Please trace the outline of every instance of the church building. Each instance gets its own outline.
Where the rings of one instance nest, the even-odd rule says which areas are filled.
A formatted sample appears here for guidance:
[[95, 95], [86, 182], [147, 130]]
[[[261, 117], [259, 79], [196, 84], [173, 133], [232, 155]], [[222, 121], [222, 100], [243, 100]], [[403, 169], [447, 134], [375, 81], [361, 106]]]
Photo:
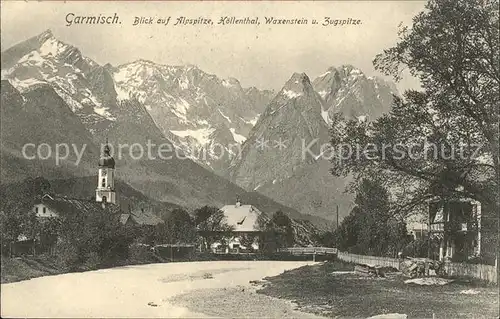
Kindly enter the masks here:
[[107, 139], [98, 162], [98, 169], [97, 186], [95, 192], [95, 200], [72, 198], [48, 194], [36, 199], [33, 209], [37, 217], [43, 220], [60, 217], [66, 214], [86, 214], [92, 211], [102, 210], [106, 209], [108, 213], [115, 215], [119, 218], [120, 223], [124, 225], [147, 226], [153, 226], [163, 222], [160, 218], [156, 216], [153, 212], [142, 209], [136, 210], [129, 209], [124, 211], [117, 202], [115, 187], [115, 161], [111, 154], [111, 152]]

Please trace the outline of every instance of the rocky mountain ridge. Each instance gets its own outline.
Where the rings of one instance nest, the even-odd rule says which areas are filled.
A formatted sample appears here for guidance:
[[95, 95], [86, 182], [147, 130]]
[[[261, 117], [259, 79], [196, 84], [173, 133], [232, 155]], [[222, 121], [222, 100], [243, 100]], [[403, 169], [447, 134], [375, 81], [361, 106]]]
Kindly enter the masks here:
[[353, 195], [345, 192], [351, 177], [341, 178], [333, 177], [330, 173], [332, 154], [330, 144], [329, 131], [331, 120], [336, 113], [341, 113], [346, 118], [370, 121], [389, 111], [393, 94], [397, 94], [395, 88], [381, 79], [368, 77], [354, 67], [348, 65], [337, 68], [329, 68], [326, 73], [311, 81], [307, 75], [296, 73], [291, 76], [260, 117], [250, 135], [242, 147], [242, 156], [231, 163], [229, 178], [237, 184], [246, 189], [253, 189], [274, 199], [296, 208], [302, 212], [334, 220], [338, 206], [340, 218], [348, 214], [352, 206]]
[[[143, 59], [113, 67], [110, 63], [102, 66], [82, 54], [78, 48], [57, 40], [49, 30], [2, 52], [2, 98], [14, 105], [29, 105], [24, 100], [35, 94], [33, 98], [35, 108], [41, 106], [40, 95], [46, 94], [61, 99], [55, 104], [67, 105], [71, 112], [62, 112], [69, 123], [76, 123], [70, 113], [74, 114], [81, 124], [67, 125], [63, 122], [58, 128], [62, 135], [78, 141], [78, 136], [84, 136], [98, 154], [98, 146], [106, 138], [116, 142], [165, 144], [192, 160], [187, 162], [135, 161], [128, 156], [123, 159], [122, 172], [133, 186], [159, 200], [166, 200], [181, 205], [187, 200], [184, 195], [201, 176], [203, 180], [214, 180], [193, 162], [219, 175], [230, 179], [249, 192], [259, 192], [306, 213], [330, 217], [332, 208], [339, 203], [347, 208], [349, 199], [341, 194], [346, 182], [330, 176], [328, 169], [331, 164], [322, 155], [322, 146], [329, 143], [328, 130], [331, 116], [339, 112], [350, 118], [374, 119], [389, 110], [393, 93], [398, 94], [393, 85], [377, 78], [365, 76], [362, 71], [349, 65], [328, 69], [326, 73], [312, 80], [304, 73], [294, 73], [280, 91], [243, 88], [237, 79], [221, 79], [194, 66], [166, 66]], [[16, 152], [19, 143], [2, 142], [2, 152], [9, 163], [20, 156]], [[94, 168], [90, 157], [81, 168], [81, 175]], [[23, 127], [35, 127], [40, 119], [32, 117]], [[75, 129], [86, 131], [73, 135], [70, 131]], [[194, 171], [195, 178], [185, 178]], [[19, 139], [19, 134], [14, 132], [13, 139]], [[166, 188], [168, 196], [161, 195]], [[303, 149], [312, 143], [305, 153]], [[14, 118], [20, 116], [12, 112]]]

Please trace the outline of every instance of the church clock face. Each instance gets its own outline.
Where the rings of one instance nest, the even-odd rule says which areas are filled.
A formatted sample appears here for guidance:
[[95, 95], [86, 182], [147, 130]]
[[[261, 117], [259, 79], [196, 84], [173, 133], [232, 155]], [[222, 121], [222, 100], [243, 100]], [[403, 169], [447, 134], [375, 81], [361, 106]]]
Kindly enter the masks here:
[[106, 176], [107, 175], [107, 171], [105, 170], [102, 171], [102, 176]]

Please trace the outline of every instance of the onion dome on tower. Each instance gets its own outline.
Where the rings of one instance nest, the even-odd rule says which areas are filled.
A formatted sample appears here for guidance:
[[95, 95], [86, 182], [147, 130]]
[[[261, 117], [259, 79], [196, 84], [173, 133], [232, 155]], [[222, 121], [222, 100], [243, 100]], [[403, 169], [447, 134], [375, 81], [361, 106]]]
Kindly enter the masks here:
[[115, 161], [113, 157], [111, 156], [110, 152], [110, 148], [106, 139], [106, 144], [103, 149], [103, 153], [100, 158], [99, 161], [99, 167], [108, 168], [115, 168]]

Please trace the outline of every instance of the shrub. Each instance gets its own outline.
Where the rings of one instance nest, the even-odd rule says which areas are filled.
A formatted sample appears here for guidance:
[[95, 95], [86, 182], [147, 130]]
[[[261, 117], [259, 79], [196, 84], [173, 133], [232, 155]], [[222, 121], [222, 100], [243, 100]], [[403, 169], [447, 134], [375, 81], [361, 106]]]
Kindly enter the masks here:
[[57, 244], [55, 249], [58, 263], [61, 264], [64, 269], [68, 271], [76, 271], [81, 263], [81, 259], [79, 255], [78, 250], [75, 246], [70, 243], [66, 242], [61, 242]]
[[84, 261], [83, 268], [86, 270], [95, 270], [100, 268], [102, 260], [101, 259], [101, 258], [97, 252], [90, 252], [86, 254], [85, 263]]

